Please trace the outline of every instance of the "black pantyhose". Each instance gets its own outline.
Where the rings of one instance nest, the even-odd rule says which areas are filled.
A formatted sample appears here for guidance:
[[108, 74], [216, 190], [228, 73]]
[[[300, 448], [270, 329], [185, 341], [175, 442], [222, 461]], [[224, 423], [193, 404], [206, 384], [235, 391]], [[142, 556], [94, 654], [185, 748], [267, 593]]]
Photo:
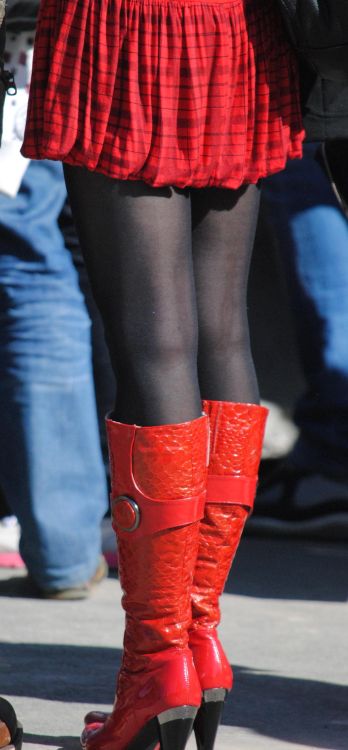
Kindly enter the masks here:
[[247, 311], [247, 285], [259, 206], [259, 189], [253, 185], [236, 191], [216, 189], [192, 191], [193, 255], [199, 326], [199, 343], [198, 366], [200, 389], [203, 398], [219, 400], [257, 403], [259, 398], [257, 381], [250, 347]]
[[[257, 401], [257, 387], [250, 352], [245, 307], [245, 290], [258, 204], [257, 189], [252, 187], [244, 191], [155, 189], [139, 182], [117, 181], [81, 168], [65, 166], [65, 176], [82, 248], [96, 301], [103, 317], [107, 341], [118, 385], [114, 416], [119, 421], [144, 425], [167, 424], [193, 419], [201, 415], [201, 397], [229, 400]], [[198, 316], [200, 329], [198, 355]], [[225, 347], [221, 344], [225, 335]]]

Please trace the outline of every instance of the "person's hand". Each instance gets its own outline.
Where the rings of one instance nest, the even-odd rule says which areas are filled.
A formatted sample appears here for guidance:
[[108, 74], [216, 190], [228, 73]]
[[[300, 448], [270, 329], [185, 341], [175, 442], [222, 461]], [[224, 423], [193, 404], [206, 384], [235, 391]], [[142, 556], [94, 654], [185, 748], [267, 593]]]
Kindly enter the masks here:
[[15, 710], [11, 704], [4, 698], [0, 697], [0, 750], [6, 750], [6, 748], [13, 747], [17, 750], [21, 750], [23, 737], [23, 730], [22, 725], [18, 722]]

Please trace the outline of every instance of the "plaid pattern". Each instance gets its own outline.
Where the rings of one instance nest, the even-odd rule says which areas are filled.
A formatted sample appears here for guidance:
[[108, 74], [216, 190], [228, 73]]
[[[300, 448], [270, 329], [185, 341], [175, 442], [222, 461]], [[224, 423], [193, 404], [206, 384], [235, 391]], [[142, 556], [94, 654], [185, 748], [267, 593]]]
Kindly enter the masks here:
[[201, 187], [212, 186], [235, 188], [244, 183], [255, 183], [261, 177], [282, 169], [287, 158], [301, 156], [303, 134], [299, 102], [296, 62], [285, 38], [281, 22], [272, 0], [106, 0], [88, 2], [84, 0], [42, 0], [37, 34], [28, 118], [23, 153], [26, 157], [56, 159], [98, 171], [115, 178], [147, 181], [154, 186], [172, 185]]

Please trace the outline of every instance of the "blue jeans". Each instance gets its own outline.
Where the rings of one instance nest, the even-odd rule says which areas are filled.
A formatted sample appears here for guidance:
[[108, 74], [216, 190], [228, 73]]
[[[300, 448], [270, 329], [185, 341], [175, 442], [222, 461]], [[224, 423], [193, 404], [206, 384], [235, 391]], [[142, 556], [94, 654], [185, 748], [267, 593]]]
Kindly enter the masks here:
[[301, 433], [291, 456], [292, 462], [300, 468], [339, 478], [348, 478], [348, 222], [339, 207], [325, 173], [316, 159], [317, 145], [307, 144], [303, 160], [290, 162], [286, 170], [264, 181], [264, 190], [269, 218], [274, 231], [279, 251], [285, 262], [303, 369], [308, 389], [296, 406], [295, 419]]
[[57, 222], [66, 194], [61, 165], [53, 162], [31, 162], [15, 200], [0, 193], [0, 484], [13, 513], [18, 517], [22, 530], [20, 551], [31, 575], [37, 584], [44, 588], [64, 588], [88, 581], [95, 571], [101, 551], [100, 524], [107, 506], [106, 481], [99, 440], [91, 362], [90, 323], [71, 256], [65, 247]]

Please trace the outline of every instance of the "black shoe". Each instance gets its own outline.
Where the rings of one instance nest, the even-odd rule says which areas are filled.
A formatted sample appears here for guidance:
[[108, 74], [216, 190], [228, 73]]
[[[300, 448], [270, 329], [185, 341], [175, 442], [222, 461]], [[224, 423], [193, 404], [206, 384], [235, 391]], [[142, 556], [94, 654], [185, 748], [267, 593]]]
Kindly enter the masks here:
[[342, 481], [319, 474], [300, 471], [285, 462], [279, 464], [271, 471], [263, 471], [258, 491], [253, 514], [246, 524], [246, 533], [261, 535], [265, 534], [339, 540], [348, 539], [348, 481]]

